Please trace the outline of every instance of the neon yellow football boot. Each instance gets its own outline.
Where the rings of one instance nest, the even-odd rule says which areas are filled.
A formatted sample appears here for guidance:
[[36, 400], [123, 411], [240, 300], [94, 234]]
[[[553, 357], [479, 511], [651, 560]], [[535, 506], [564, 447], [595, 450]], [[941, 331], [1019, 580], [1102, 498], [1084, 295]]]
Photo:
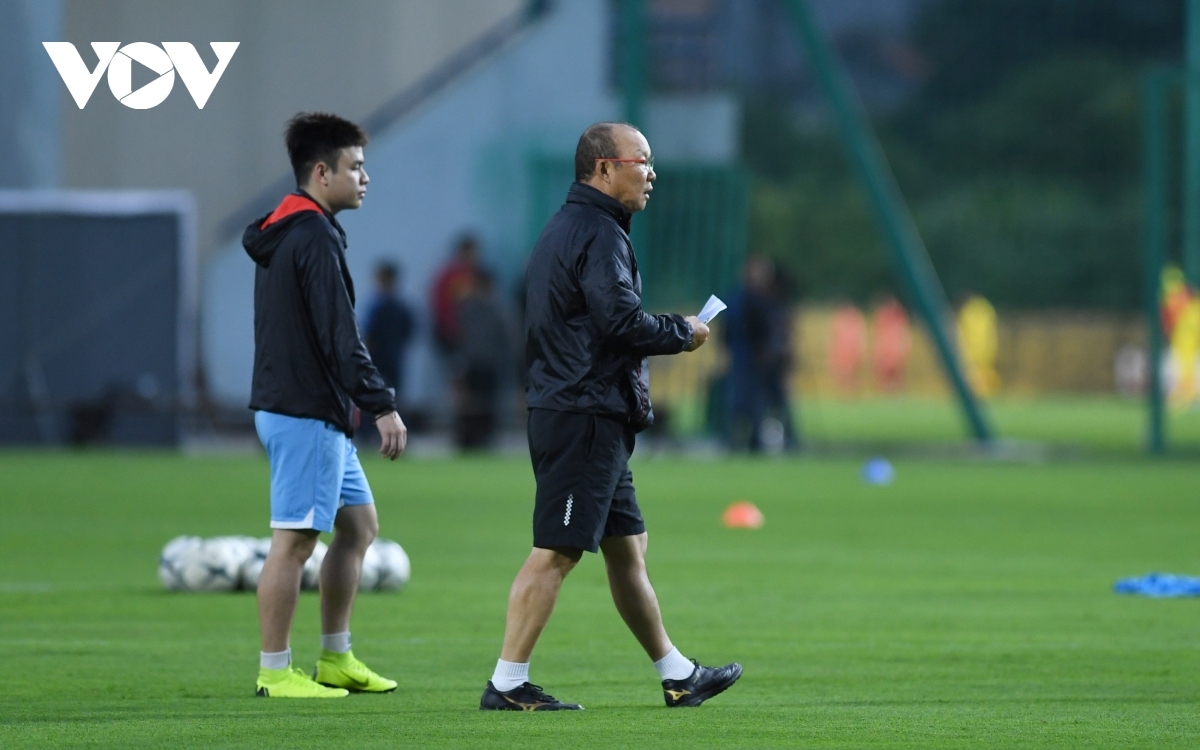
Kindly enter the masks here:
[[344, 689], [326, 687], [319, 684], [298, 668], [290, 666], [284, 669], [272, 669], [260, 668], [256, 693], [257, 697], [284, 698], [338, 698], [348, 696], [348, 691]]
[[340, 653], [323, 650], [317, 662], [315, 681], [320, 684], [332, 688], [342, 688], [354, 692], [386, 693], [393, 690], [398, 686], [396, 681], [382, 677], [370, 669], [362, 662], [353, 656], [352, 652]]

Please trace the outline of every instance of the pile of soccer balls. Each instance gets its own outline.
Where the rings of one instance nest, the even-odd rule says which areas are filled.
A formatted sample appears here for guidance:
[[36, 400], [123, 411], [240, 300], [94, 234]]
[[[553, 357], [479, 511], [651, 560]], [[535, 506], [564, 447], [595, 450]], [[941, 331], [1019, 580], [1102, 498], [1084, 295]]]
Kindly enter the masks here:
[[[271, 539], [236, 536], [217, 537], [208, 539], [192, 536], [180, 536], [170, 541], [164, 548], [160, 557], [158, 569], [159, 578], [167, 589], [189, 591], [217, 591], [256, 590], [263, 566], [270, 548]], [[410, 561], [402, 547], [394, 541], [378, 539], [370, 545], [364, 558], [359, 586], [359, 591], [396, 591], [406, 585], [410, 577]], [[317, 590], [320, 568], [328, 548], [325, 543], [318, 541], [316, 548], [303, 570], [302, 589]]]

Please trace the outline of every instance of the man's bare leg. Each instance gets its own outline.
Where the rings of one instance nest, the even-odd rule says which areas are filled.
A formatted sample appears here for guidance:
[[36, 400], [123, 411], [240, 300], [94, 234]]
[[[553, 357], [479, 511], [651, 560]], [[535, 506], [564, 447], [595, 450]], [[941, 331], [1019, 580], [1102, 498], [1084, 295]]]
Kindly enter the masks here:
[[519, 572], [510, 591], [504, 640], [501, 659], [508, 662], [527, 663], [540, 635], [552, 613], [563, 581], [582, 556], [582, 550], [571, 548], [558, 548], [554, 549], [534, 548]]
[[315, 548], [319, 532], [312, 530], [292, 530], [274, 529], [272, 535], [271, 548], [263, 567], [257, 590], [257, 596], [263, 652], [278, 653], [288, 650], [290, 633], [299, 595], [303, 567]]
[[580, 710], [583, 706], [559, 701], [531, 683], [529, 677], [529, 660], [539, 638], [553, 611], [563, 581], [582, 557], [582, 550], [575, 548], [539, 548], [535, 546], [516, 577], [510, 591], [504, 640], [501, 657], [480, 701], [480, 710]]
[[349, 631], [350, 620], [360, 578], [363, 559], [367, 549], [377, 536], [378, 530], [377, 512], [373, 503], [368, 505], [345, 506], [338, 510], [334, 523], [335, 531], [320, 572], [321, 620], [323, 634], [343, 633]]
[[645, 557], [648, 541], [647, 533], [632, 536], [609, 537], [602, 540], [600, 546], [604, 556], [612, 596], [617, 609], [624, 621], [651, 659], [657, 663], [674, 648], [663, 626], [659, 603], [649, 579], [645, 564]]
[[320, 570], [321, 615], [321, 654], [317, 662], [316, 681], [327, 686], [374, 693], [389, 692], [397, 687], [397, 681], [379, 675], [352, 655], [351, 646], [350, 620], [358, 589], [364, 555], [378, 533], [377, 513], [374, 504], [342, 506], [335, 517], [333, 538]]
[[736, 663], [714, 668], [701, 666], [685, 657], [672, 644], [663, 626], [659, 604], [646, 570], [645, 560], [648, 538], [646, 533], [633, 536], [605, 538], [601, 543], [614, 602], [623, 619], [651, 659], [663, 683], [664, 696], [667, 706], [695, 706], [724, 691], [741, 676], [742, 668]]

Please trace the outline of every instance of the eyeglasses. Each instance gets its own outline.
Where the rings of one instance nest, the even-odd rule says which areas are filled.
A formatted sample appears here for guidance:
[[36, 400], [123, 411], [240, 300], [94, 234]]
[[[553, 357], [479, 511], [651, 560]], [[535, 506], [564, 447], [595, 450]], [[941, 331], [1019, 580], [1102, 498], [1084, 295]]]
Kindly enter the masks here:
[[595, 158], [594, 162], [605, 161], [619, 163], [631, 163], [644, 165], [648, 171], [653, 171], [654, 167], [654, 160], [652, 156], [648, 158]]

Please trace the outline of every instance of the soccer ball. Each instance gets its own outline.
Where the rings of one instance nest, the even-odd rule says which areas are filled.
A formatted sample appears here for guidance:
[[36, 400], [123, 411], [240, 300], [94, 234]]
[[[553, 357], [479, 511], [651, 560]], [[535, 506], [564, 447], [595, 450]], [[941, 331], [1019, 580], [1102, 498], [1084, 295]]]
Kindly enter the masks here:
[[180, 590], [185, 587], [182, 576], [183, 561], [197, 548], [204, 542], [201, 538], [194, 536], [179, 536], [168, 542], [164, 547], [160, 556], [158, 568], [158, 576], [164, 587], [170, 590]]
[[320, 569], [329, 547], [323, 542], [318, 540], [312, 554], [304, 566], [302, 578], [302, 589], [307, 590], [317, 590], [319, 587]]
[[204, 541], [188, 553], [183, 560], [180, 575], [184, 588], [195, 591], [230, 591], [237, 587], [241, 565], [249, 555], [248, 545], [243, 540], [232, 540], [228, 538], [215, 538]]
[[[173, 590], [207, 591], [256, 590], [271, 546], [271, 539], [242, 536], [227, 536], [208, 539], [192, 536], [180, 536], [170, 541], [162, 550], [158, 570], [160, 580], [166, 588]], [[360, 591], [392, 591], [402, 589], [410, 579], [411, 570], [408, 556], [399, 544], [390, 540], [378, 539], [370, 545], [365, 553], [358, 587]], [[318, 539], [313, 552], [304, 566], [301, 581], [303, 590], [319, 590], [320, 570], [328, 551], [328, 545]]]
[[241, 572], [243, 568], [255, 555], [259, 540], [249, 536], [226, 536], [213, 538], [210, 542], [226, 546], [229, 550], [230, 555], [236, 558], [238, 566], [236, 588], [244, 588]]
[[378, 541], [374, 541], [366, 550], [362, 564], [358, 591], [371, 591], [376, 589], [383, 570], [383, 560], [377, 548]]
[[215, 537], [211, 541], [221, 543], [230, 547], [233, 554], [240, 556], [243, 560], [248, 559], [253, 555], [259, 540], [253, 537], [247, 536], [224, 536], [222, 537]]
[[240, 588], [247, 590], [256, 590], [263, 567], [271, 546], [271, 538], [255, 539], [251, 545], [251, 555], [243, 563], [240, 569], [239, 576]]
[[411, 571], [411, 564], [408, 556], [402, 547], [397, 542], [390, 540], [378, 540], [371, 546], [376, 549], [382, 563], [377, 588], [384, 591], [398, 590], [404, 587], [410, 579]]

